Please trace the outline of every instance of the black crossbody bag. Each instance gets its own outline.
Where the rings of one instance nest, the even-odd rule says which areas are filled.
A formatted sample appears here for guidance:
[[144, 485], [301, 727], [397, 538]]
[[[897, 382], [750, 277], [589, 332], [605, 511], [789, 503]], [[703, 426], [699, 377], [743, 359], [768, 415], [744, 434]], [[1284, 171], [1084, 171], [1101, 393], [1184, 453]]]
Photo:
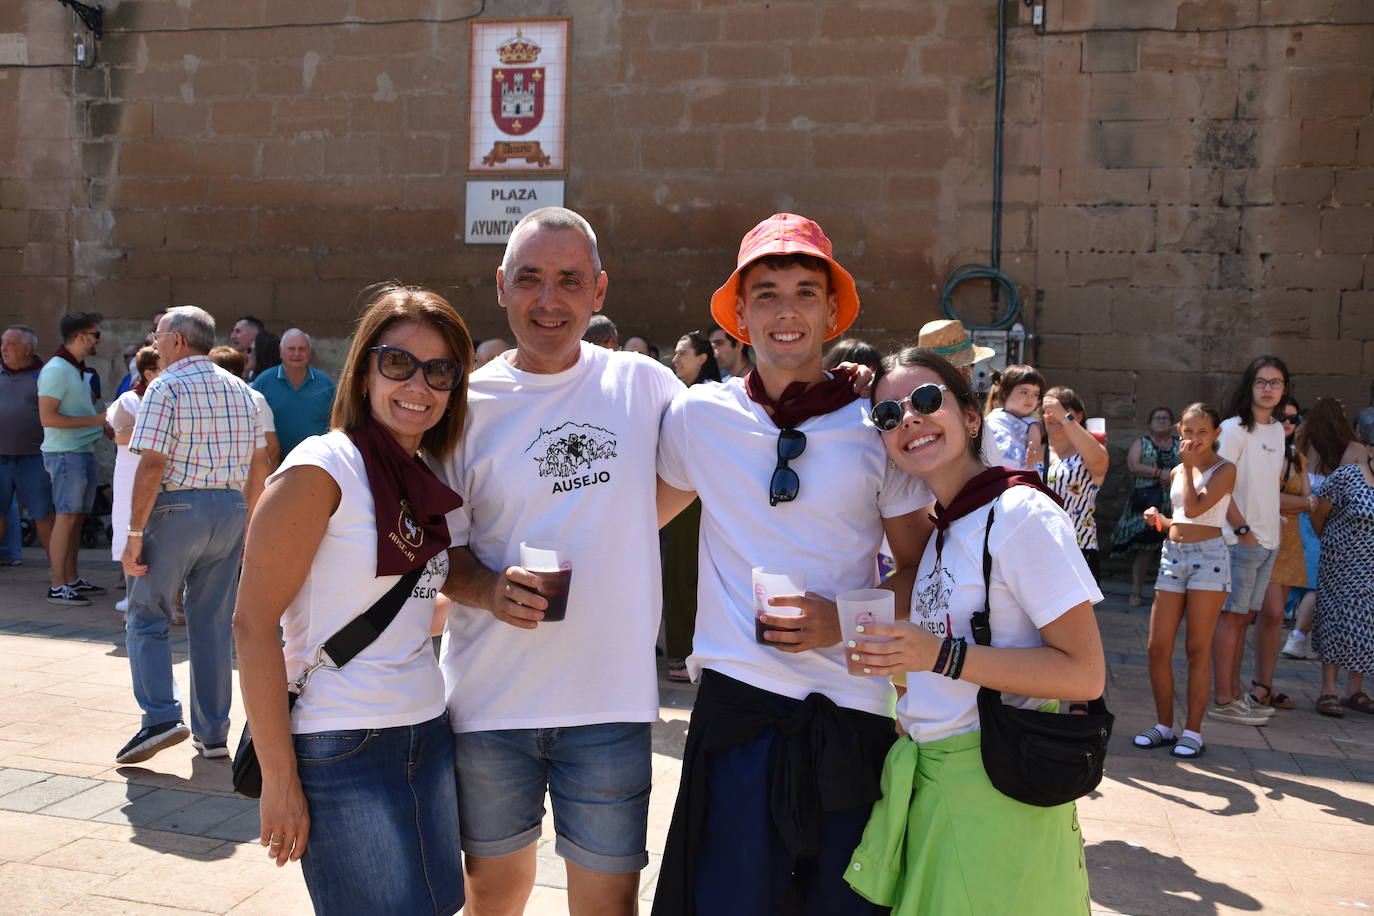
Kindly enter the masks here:
[[[1027, 804], [1049, 807], [1070, 802], [1091, 792], [1101, 781], [1114, 718], [1101, 697], [1089, 702], [1087, 715], [1069, 715], [1015, 707], [1002, 703], [1001, 692], [981, 686], [978, 693], [978, 708], [981, 721], [981, 751], [984, 768], [993, 786], [1006, 796]], [[985, 594], [983, 609], [971, 616], [972, 634], [977, 645], [991, 645], [990, 606], [990, 575], [993, 562], [987, 544], [994, 518], [995, 500], [989, 511], [983, 547], [983, 571]]]
[[[316, 654], [315, 662], [289, 685], [287, 695], [289, 715], [312, 673], [322, 667], [341, 668], [375, 641], [394, 619], [417, 583], [425, 568], [422, 564], [404, 575], [366, 611], [356, 617], [324, 642]], [[245, 725], [232, 762], [232, 786], [237, 793], [252, 798], [259, 798], [262, 791], [262, 772], [249, 727]]]

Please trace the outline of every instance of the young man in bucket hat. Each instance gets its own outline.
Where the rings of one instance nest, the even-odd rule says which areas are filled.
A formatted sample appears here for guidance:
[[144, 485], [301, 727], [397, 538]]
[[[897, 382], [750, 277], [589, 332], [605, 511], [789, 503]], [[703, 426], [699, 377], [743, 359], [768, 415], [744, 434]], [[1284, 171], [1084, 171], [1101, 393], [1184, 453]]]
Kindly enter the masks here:
[[[925, 510], [933, 499], [922, 482], [890, 469], [881, 443], [846, 373], [822, 371], [822, 342], [845, 332], [860, 311], [854, 280], [831, 256], [831, 244], [815, 222], [793, 214], [775, 214], [743, 237], [734, 273], [712, 298], [712, 316], [731, 336], [754, 347], [756, 368], [740, 384], [696, 386], [678, 394], [661, 425], [658, 462], [661, 512], [702, 498], [699, 604], [690, 675], [701, 684], [689, 729], [682, 779], [656, 896], [654, 913], [873, 912], [873, 907], [851, 892], [841, 877], [876, 800], [882, 760], [896, 737], [889, 712], [893, 689], [887, 681], [848, 675], [833, 598], [841, 592], [874, 586], [876, 555], [885, 532], [903, 575], [914, 569], [930, 529]], [[773, 597], [770, 604], [800, 609], [800, 616], [761, 615], [767, 644], [757, 641], [751, 569], [771, 565], [793, 566], [806, 574], [807, 595]]]

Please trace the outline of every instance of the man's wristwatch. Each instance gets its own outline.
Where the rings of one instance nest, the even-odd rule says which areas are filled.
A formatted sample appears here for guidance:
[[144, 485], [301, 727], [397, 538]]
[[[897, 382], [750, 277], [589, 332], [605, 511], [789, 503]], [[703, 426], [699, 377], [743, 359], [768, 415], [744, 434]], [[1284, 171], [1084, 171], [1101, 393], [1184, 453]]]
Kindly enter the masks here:
[[129, 527], [126, 531], [126, 535], [129, 537], [137, 537], [142, 538], [144, 535], [144, 530], [136, 530]]
[[1238, 537], [1242, 537], [1251, 533], [1251, 527], [1247, 524], [1235, 527], [1234, 532]]

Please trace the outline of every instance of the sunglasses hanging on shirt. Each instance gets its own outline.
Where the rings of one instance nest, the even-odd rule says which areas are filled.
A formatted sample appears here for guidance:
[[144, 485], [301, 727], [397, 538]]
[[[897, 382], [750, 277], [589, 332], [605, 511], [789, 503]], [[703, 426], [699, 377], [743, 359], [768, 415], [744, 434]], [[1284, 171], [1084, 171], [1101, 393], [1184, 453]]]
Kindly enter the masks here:
[[799, 478], [795, 470], [789, 467], [789, 462], [798, 459], [806, 449], [806, 435], [794, 428], [782, 428], [777, 443], [777, 464], [770, 481], [769, 494], [770, 506], [775, 506], [782, 502], [789, 502], [795, 500], [799, 492]]

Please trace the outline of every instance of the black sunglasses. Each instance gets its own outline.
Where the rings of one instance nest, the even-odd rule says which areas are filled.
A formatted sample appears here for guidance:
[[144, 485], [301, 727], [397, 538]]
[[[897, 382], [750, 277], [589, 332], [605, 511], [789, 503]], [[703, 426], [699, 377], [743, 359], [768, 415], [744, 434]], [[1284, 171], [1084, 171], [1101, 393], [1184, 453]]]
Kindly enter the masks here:
[[871, 410], [871, 419], [875, 427], [882, 431], [890, 431], [896, 429], [901, 423], [905, 412], [904, 403], [909, 402], [916, 412], [923, 415], [931, 415], [940, 409], [943, 404], [944, 393], [949, 388], [942, 384], [927, 383], [916, 387], [907, 398], [900, 400], [888, 400], [877, 403]]
[[1285, 414], [1282, 419], [1282, 422], [1296, 424], [1300, 424], [1303, 419], [1302, 415], [1300, 414]]
[[376, 346], [367, 351], [377, 354], [377, 369], [384, 378], [396, 381], [407, 381], [418, 371], [423, 370], [424, 381], [434, 390], [449, 391], [457, 387], [463, 375], [463, 366], [451, 359], [433, 359], [423, 362], [409, 352], [399, 348], [387, 346]]
[[770, 506], [775, 506], [779, 503], [796, 500], [799, 490], [799, 478], [796, 471], [787, 466], [789, 462], [800, 457], [806, 449], [806, 436], [801, 432], [793, 428], [785, 428], [780, 431], [777, 446], [778, 460], [770, 482], [769, 492]]

